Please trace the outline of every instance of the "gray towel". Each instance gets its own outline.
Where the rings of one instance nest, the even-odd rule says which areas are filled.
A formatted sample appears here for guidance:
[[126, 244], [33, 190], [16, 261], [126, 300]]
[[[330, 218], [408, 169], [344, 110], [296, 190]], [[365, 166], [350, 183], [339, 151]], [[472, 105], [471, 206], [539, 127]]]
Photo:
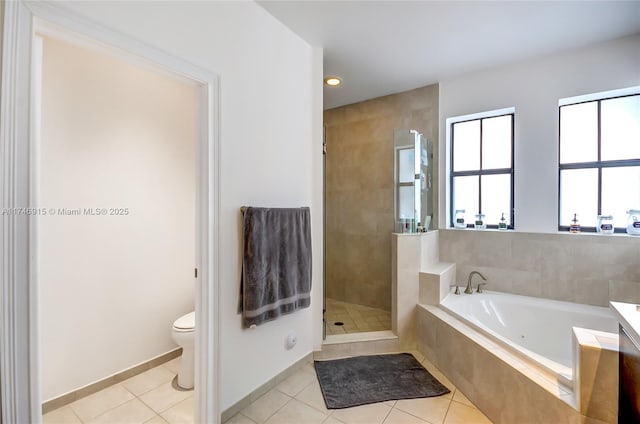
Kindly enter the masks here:
[[247, 207], [243, 217], [243, 253], [241, 287], [241, 305], [243, 326], [247, 328], [272, 320], [283, 314], [287, 314], [310, 305], [311, 277], [311, 246], [310, 211], [308, 207], [300, 208], [265, 208]]

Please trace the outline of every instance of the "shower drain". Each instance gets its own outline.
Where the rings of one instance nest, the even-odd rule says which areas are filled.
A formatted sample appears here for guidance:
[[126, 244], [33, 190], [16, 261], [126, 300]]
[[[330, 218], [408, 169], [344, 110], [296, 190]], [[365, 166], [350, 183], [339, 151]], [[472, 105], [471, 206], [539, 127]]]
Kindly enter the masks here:
[[339, 326], [343, 326], [344, 324], [343, 322], [339, 321], [335, 322], [334, 321], [334, 325]]

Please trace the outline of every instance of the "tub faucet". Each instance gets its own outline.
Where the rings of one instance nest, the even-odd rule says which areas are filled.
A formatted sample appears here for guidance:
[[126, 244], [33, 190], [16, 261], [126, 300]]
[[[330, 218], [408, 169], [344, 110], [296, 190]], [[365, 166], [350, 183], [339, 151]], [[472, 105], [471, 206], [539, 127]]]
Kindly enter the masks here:
[[472, 282], [472, 278], [474, 274], [475, 274], [479, 275], [482, 279], [486, 281], [486, 279], [480, 272], [476, 271], [473, 271], [469, 274], [467, 286], [464, 292], [464, 293], [468, 294], [472, 294], [473, 293]]

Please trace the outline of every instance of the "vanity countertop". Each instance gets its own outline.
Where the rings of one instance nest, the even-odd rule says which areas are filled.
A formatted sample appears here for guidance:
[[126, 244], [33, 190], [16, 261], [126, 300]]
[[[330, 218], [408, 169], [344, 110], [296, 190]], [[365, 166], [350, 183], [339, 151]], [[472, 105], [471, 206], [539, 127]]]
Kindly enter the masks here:
[[610, 302], [611, 308], [614, 312], [618, 320], [622, 326], [633, 339], [638, 343], [640, 343], [640, 311], [637, 304], [617, 302]]

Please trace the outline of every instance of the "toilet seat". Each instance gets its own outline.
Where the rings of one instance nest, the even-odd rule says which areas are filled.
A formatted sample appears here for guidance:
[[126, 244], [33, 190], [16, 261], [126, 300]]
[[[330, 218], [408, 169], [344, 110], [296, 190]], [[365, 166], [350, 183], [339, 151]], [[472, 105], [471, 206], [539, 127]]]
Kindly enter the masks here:
[[194, 331], [195, 327], [195, 311], [186, 314], [175, 320], [173, 324], [173, 328], [175, 331], [184, 332]]

